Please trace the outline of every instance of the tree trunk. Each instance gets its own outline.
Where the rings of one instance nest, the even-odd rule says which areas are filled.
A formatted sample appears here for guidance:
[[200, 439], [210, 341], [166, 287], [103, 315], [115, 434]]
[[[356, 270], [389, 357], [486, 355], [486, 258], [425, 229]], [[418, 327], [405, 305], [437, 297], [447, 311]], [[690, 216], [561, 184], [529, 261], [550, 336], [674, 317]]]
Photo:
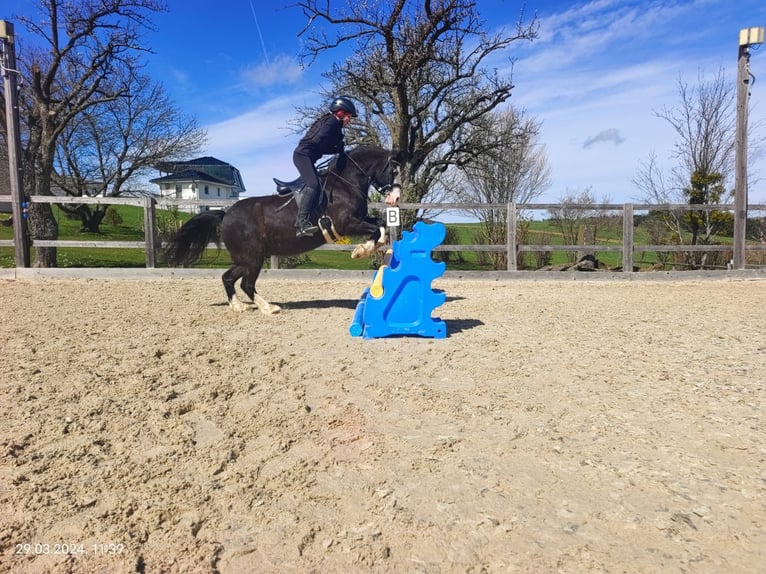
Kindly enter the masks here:
[[[59, 226], [53, 212], [51, 204], [30, 204], [28, 224], [32, 240], [54, 240], [58, 239]], [[38, 149], [40, 170], [35, 173], [30, 183], [30, 187], [34, 195], [40, 195], [51, 196], [51, 173], [53, 161], [53, 153], [49, 147], [40, 145]], [[35, 247], [33, 267], [42, 268], [57, 267], [57, 249], [52, 247]], [[33, 161], [29, 165], [36, 165]]]
[[81, 226], [80, 231], [86, 233], [100, 233], [100, 226], [107, 210], [98, 208], [92, 211], [85, 206], [85, 209], [78, 210], [81, 221]]
[[[58, 238], [58, 223], [55, 218], [50, 204], [31, 204], [29, 211], [29, 217], [28, 221], [33, 240], [54, 240]], [[33, 267], [40, 268], [57, 267], [57, 249], [54, 247], [35, 247]]]

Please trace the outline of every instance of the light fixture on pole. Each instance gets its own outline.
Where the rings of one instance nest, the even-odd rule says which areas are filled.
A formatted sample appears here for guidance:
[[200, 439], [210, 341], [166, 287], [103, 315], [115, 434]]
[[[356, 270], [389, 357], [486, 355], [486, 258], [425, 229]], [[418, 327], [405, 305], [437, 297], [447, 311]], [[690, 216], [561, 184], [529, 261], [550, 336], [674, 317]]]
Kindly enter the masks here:
[[737, 86], [735, 153], [735, 203], [733, 249], [733, 269], [745, 269], [745, 256], [746, 232], [748, 204], [747, 149], [748, 103], [751, 74], [749, 68], [750, 46], [764, 43], [764, 27], [752, 27], [739, 30], [739, 44]]

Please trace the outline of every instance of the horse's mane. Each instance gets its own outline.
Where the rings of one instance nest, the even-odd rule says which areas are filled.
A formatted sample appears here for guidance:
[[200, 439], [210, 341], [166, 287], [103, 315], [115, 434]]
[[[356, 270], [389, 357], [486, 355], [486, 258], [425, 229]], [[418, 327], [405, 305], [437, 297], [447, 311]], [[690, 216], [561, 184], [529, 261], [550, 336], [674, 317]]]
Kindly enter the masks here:
[[357, 145], [350, 149], [349, 155], [355, 155], [359, 153], [362, 153], [366, 151], [371, 151], [388, 152], [383, 147], [377, 146], [369, 144], [361, 144]]
[[[346, 153], [349, 157], [357, 161], [362, 160], [369, 155], [378, 153], [383, 154], [390, 155], [390, 151], [375, 145], [365, 144], [361, 144], [349, 149]], [[331, 170], [336, 170], [339, 156], [335, 155], [327, 165], [327, 168]]]
[[382, 153], [389, 154], [389, 151], [381, 147], [368, 144], [361, 144], [352, 148], [347, 152], [349, 156], [354, 157], [367, 154], [374, 153]]

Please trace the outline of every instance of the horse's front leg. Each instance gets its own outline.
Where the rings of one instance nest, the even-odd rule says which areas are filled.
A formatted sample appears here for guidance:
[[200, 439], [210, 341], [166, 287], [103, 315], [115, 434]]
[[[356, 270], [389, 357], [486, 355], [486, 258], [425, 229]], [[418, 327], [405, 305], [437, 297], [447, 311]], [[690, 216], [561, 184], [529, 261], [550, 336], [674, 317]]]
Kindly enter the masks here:
[[369, 240], [362, 244], [357, 245], [352, 252], [351, 258], [372, 257], [375, 252], [386, 244], [386, 228], [383, 226], [379, 226]]
[[275, 304], [269, 303], [267, 300], [257, 293], [254, 293], [253, 302], [256, 306], [263, 314], [268, 315], [272, 315], [281, 312], [281, 307]]
[[279, 313], [282, 309], [277, 305], [271, 304], [256, 291], [255, 284], [262, 268], [264, 257], [260, 256], [255, 258], [254, 263], [245, 269], [243, 277], [240, 286], [245, 293], [255, 305], [263, 314], [268, 315]]

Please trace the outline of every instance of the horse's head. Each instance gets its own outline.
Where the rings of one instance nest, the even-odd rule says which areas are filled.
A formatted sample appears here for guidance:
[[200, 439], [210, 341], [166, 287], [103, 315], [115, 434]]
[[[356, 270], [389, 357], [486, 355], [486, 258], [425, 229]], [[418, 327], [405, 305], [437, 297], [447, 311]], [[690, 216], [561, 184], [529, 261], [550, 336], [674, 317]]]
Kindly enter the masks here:
[[396, 187], [401, 187], [399, 155], [379, 147], [365, 146], [360, 146], [353, 149], [348, 153], [348, 157], [342, 170], [338, 170], [340, 177], [344, 179], [355, 179], [366, 194], [370, 186], [382, 194], [386, 194]]
[[380, 194], [386, 194], [400, 186], [400, 157], [379, 147], [359, 146], [349, 151], [347, 156], [338, 158], [330, 167], [325, 181], [329, 202], [326, 213], [335, 223], [335, 229], [342, 235], [358, 235], [369, 234], [370, 239], [364, 243], [357, 246], [352, 253], [352, 258], [370, 255], [385, 243], [385, 224], [377, 215], [368, 214], [369, 189], [373, 186]]

